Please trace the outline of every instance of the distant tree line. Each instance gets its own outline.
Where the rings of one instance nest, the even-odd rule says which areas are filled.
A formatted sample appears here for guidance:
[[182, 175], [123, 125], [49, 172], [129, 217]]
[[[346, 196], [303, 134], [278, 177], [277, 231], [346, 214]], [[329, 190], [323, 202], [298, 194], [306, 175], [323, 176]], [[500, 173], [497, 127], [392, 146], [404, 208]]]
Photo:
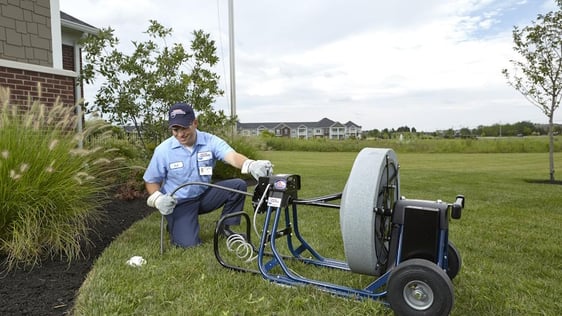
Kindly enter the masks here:
[[[452, 128], [445, 130], [440, 130], [432, 132], [418, 132], [415, 127], [402, 126], [396, 129], [390, 129], [386, 128], [381, 130], [375, 129], [362, 132], [364, 138], [375, 138], [388, 139], [401, 137], [409, 137], [413, 136], [422, 137], [462, 138], [491, 137], [535, 136], [544, 135], [548, 135], [548, 124], [538, 124], [527, 121], [522, 121], [512, 124], [496, 124], [489, 126], [480, 125], [476, 128], [471, 129], [466, 127], [457, 129]], [[554, 124], [554, 134], [558, 135], [562, 133], [562, 124]]]

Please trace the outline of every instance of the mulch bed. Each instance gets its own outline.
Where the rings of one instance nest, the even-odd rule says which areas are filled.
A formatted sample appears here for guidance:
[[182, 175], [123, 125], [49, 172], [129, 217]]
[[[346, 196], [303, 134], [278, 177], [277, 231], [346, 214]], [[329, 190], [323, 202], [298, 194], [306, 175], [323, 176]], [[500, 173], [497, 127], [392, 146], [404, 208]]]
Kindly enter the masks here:
[[[115, 200], [109, 203], [104, 209], [108, 220], [93, 227], [95, 232], [91, 238], [93, 245], [84, 249], [84, 258], [74, 261], [69, 265], [66, 261], [54, 260], [46, 261], [30, 270], [19, 269], [0, 275], [0, 315], [70, 315], [75, 297], [77, 292], [91, 268], [95, 260], [110, 243], [122, 232], [131, 226], [135, 222], [155, 211], [146, 205], [146, 199], [136, 199], [131, 201]], [[4, 270], [1, 264], [0, 270]]]

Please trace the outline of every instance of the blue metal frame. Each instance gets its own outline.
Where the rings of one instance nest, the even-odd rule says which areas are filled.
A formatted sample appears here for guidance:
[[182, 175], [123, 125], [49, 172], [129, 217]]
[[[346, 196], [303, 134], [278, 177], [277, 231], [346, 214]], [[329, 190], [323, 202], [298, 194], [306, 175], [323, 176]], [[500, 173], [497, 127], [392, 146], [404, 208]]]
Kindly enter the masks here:
[[[314, 285], [322, 290], [336, 295], [348, 297], [357, 297], [375, 299], [379, 299], [387, 294], [384, 286], [388, 279], [390, 272], [385, 273], [374, 281], [362, 289], [357, 289], [318, 280], [314, 280], [300, 276], [292, 272], [288, 266], [286, 261], [287, 257], [281, 255], [277, 248], [277, 239], [280, 237], [274, 232], [281, 231], [279, 226], [282, 214], [284, 214], [286, 227], [292, 230], [292, 233], [286, 235], [288, 248], [293, 257], [288, 258], [316, 266], [337, 269], [344, 271], [350, 271], [348, 264], [342, 261], [326, 258], [320, 255], [304, 238], [300, 233], [298, 226], [297, 207], [293, 202], [292, 207], [292, 212], [289, 211], [289, 207], [268, 207], [266, 212], [263, 232], [258, 249], [258, 267], [260, 272], [265, 279], [274, 282], [289, 285]], [[309, 251], [313, 258], [305, 258], [300, 255], [305, 251]], [[273, 267], [280, 267], [283, 273], [272, 273]], [[295, 248], [293, 237], [301, 244]], [[266, 252], [266, 244], [271, 248], [272, 254]], [[270, 226], [272, 233], [266, 233]]]
[[[383, 299], [387, 294], [386, 287], [392, 270], [402, 262], [401, 256], [403, 244], [404, 224], [396, 224], [395, 229], [399, 229], [397, 248], [388, 250], [397, 252], [393, 262], [388, 262], [385, 271], [372, 282], [361, 289], [349, 287], [328, 282], [306, 278], [292, 272], [287, 264], [287, 260], [295, 260], [306, 264], [346, 271], [351, 271], [348, 263], [338, 260], [323, 257], [309, 244], [301, 234], [299, 228], [297, 205], [310, 205], [333, 208], [338, 208], [338, 205], [325, 203], [328, 201], [340, 198], [341, 193], [328, 196], [320, 197], [307, 200], [289, 199], [285, 204], [277, 207], [267, 205], [263, 227], [258, 249], [253, 248], [258, 254], [258, 270], [247, 269], [226, 263], [222, 260], [218, 247], [219, 228], [225, 219], [236, 216], [242, 216], [246, 222], [246, 232], [250, 245], [250, 218], [246, 213], [242, 212], [231, 214], [220, 219], [216, 226], [214, 238], [215, 255], [220, 264], [228, 268], [239, 271], [261, 274], [263, 278], [272, 282], [293, 286], [304, 285], [312, 285], [322, 290], [339, 296], [357, 298], [365, 298], [380, 300], [382, 304], [389, 305]], [[446, 271], [448, 264], [448, 227], [446, 226], [439, 231], [438, 261], [437, 265]], [[282, 255], [277, 248], [277, 239], [285, 237], [287, 241], [287, 247], [292, 256]], [[451, 206], [460, 208], [464, 207], [464, 197], [459, 196], [454, 204], [447, 207], [446, 213]], [[306, 258], [301, 255], [307, 250], [313, 258]], [[286, 228], [279, 229], [283, 215]], [[271, 270], [278, 266], [283, 273], [275, 273]], [[261, 200], [268, 194], [268, 185]], [[255, 211], [259, 209], [259, 203]], [[267, 231], [271, 226], [271, 232]]]

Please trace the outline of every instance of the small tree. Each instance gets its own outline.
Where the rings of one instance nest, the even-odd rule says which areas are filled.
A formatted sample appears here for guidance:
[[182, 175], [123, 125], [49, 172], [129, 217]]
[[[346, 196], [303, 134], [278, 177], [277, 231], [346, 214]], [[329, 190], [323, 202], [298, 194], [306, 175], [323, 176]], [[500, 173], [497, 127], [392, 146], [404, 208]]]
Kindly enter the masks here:
[[[110, 28], [101, 29], [98, 34], [86, 36], [81, 43], [86, 57], [82, 78], [87, 83], [93, 83], [97, 76], [105, 80], [96, 94], [94, 103], [87, 107], [88, 112], [100, 112], [113, 123], [123, 125], [132, 124], [135, 128], [144, 148], [147, 149], [146, 138], [158, 141], [163, 135], [169, 135], [165, 121], [167, 110], [171, 104], [178, 102], [189, 102], [198, 113], [205, 130], [218, 131], [232, 126], [234, 120], [230, 120], [223, 111], [214, 112], [212, 105], [216, 97], [223, 94], [218, 85], [219, 76], [210, 70], [218, 61], [215, 44], [202, 30], [192, 32], [194, 36], [190, 46], [192, 53], [188, 52], [181, 44], [176, 43], [171, 46], [166, 46], [166, 38], [172, 34], [172, 29], [165, 27], [152, 19], [146, 33], [150, 39], [143, 42], [132, 42], [135, 51], [129, 56], [115, 49], [119, 41], [113, 34], [114, 30]], [[161, 48], [154, 40], [159, 39], [164, 44]]]
[[[509, 60], [515, 67], [514, 73], [510, 73], [506, 68], [501, 71], [508, 80], [508, 83], [512, 86], [534, 105], [538, 107], [549, 119], [549, 153], [550, 181], [555, 182], [554, 155], [554, 114], [560, 103], [562, 94], [562, 11], [558, 10], [544, 15], [538, 15], [537, 19], [532, 24], [521, 29], [515, 26], [513, 30], [514, 50], [521, 56], [523, 60]], [[562, 0], [556, 0], [560, 10], [562, 8]], [[517, 73], [518, 69], [522, 74]]]

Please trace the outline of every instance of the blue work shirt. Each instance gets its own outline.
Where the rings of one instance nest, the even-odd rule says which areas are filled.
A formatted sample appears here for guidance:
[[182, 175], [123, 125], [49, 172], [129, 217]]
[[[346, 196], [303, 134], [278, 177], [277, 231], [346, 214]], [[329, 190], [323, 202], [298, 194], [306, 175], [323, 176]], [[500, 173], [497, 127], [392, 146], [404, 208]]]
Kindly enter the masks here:
[[[163, 193], [171, 193], [179, 186], [188, 182], [201, 182], [210, 183], [213, 169], [217, 159], [223, 160], [227, 153], [233, 151], [232, 147], [219, 137], [208, 133], [196, 130], [197, 134], [196, 141], [191, 151], [180, 144], [178, 140], [173, 136], [165, 140], [155, 148], [154, 153], [143, 177], [144, 181], [151, 183], [162, 183], [160, 191]], [[189, 185], [177, 191], [174, 196], [179, 200], [196, 198], [210, 187], [202, 185]]]

